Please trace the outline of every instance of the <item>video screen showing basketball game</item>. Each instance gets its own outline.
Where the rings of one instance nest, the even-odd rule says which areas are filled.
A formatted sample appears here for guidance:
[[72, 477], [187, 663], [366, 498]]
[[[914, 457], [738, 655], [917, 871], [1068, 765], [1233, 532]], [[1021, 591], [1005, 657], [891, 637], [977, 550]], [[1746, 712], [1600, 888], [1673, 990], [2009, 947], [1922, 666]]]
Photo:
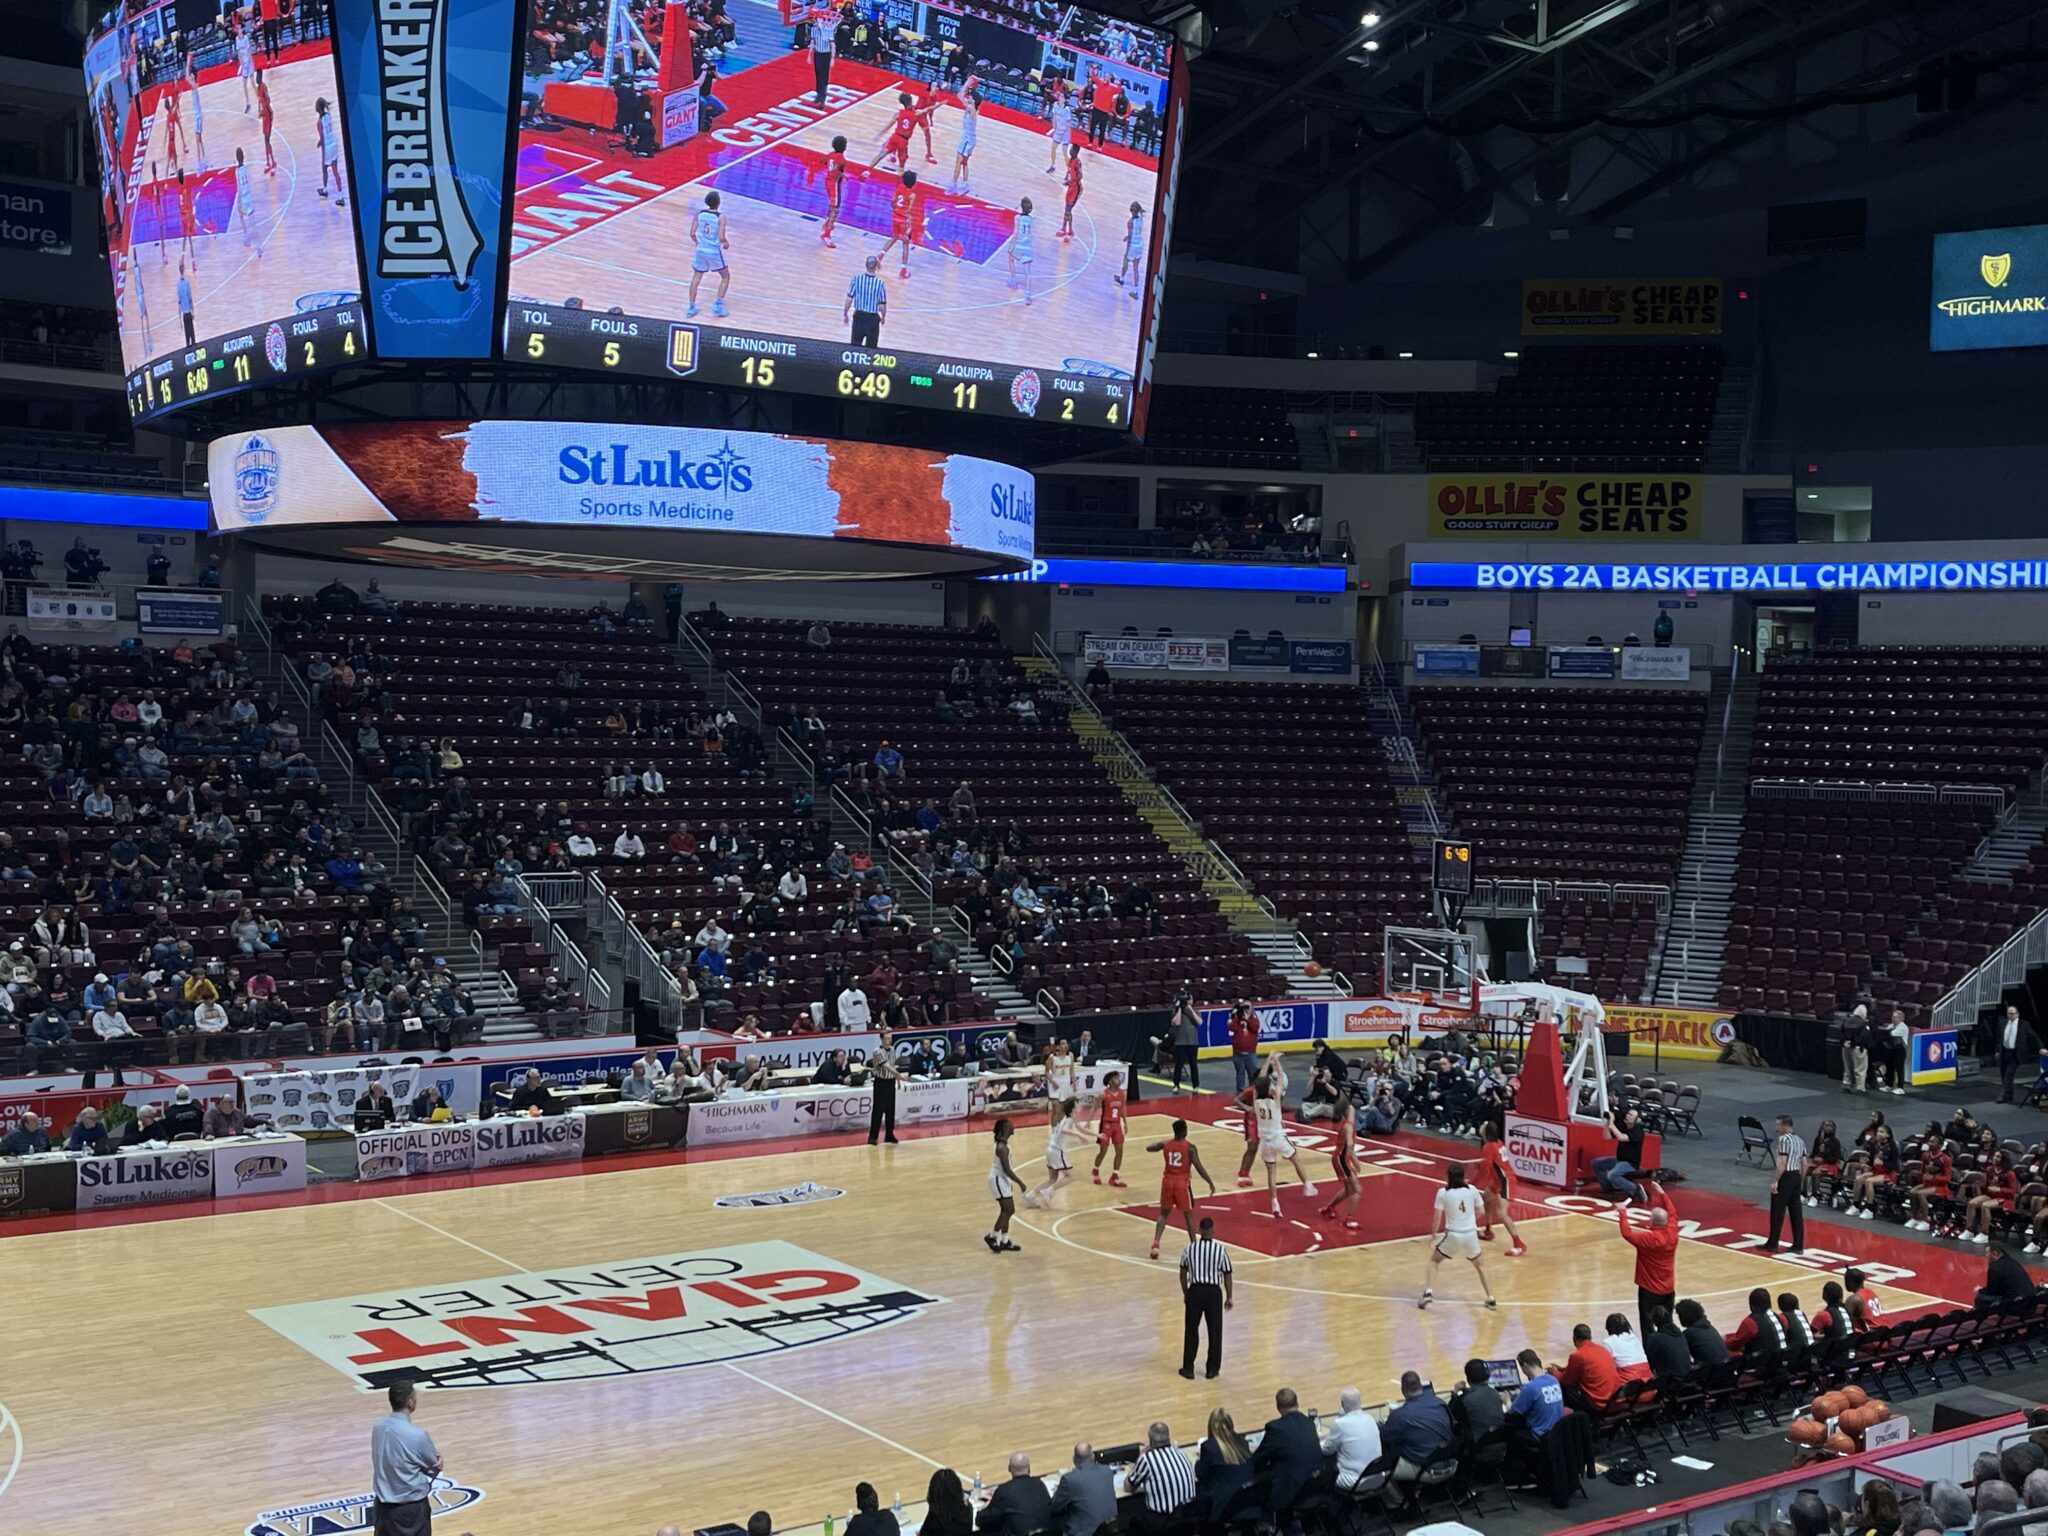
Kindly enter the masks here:
[[919, 0], [530, 0], [509, 267], [505, 355], [533, 364], [643, 373], [1128, 429], [1142, 405], [1145, 356], [1165, 247], [1186, 68], [1170, 35], [1048, 0], [1001, 0], [964, 6]]
[[327, 0], [157, 0], [130, 0], [99, 18], [88, 39], [84, 73], [101, 168], [103, 214], [132, 416], [140, 418], [198, 397], [355, 361], [367, 353], [355, 232], [347, 205], [345, 155]]

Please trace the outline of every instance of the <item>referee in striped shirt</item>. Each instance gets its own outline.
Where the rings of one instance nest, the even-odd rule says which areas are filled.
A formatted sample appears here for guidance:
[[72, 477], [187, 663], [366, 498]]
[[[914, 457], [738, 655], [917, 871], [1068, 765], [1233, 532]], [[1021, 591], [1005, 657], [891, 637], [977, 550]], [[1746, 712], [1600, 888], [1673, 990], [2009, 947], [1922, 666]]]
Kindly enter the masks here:
[[1213, 1237], [1213, 1218], [1202, 1219], [1196, 1238], [1182, 1253], [1179, 1275], [1184, 1301], [1184, 1353], [1179, 1375], [1193, 1380], [1193, 1366], [1202, 1324], [1206, 1321], [1208, 1332], [1206, 1376], [1212, 1380], [1221, 1372], [1223, 1311], [1232, 1307], [1232, 1263], [1226, 1247]]
[[1143, 1497], [1143, 1510], [1132, 1521], [1132, 1530], [1139, 1535], [1172, 1529], [1179, 1523], [1171, 1517], [1193, 1503], [1197, 1495], [1197, 1479], [1185, 1452], [1174, 1445], [1168, 1424], [1156, 1421], [1149, 1426], [1146, 1451], [1141, 1452], [1126, 1479], [1127, 1490]]
[[862, 348], [878, 347], [880, 327], [886, 315], [887, 299], [884, 283], [877, 274], [878, 258], [870, 254], [865, 260], [863, 272], [855, 275], [850, 284], [843, 310], [843, 319], [851, 318], [850, 345]]

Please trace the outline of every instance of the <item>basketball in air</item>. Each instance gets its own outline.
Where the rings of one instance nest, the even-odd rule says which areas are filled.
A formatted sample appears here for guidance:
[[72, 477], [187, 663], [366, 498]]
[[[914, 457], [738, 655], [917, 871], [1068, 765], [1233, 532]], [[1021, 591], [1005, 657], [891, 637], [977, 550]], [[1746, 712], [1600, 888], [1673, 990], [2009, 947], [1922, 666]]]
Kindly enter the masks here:
[[1304, 965], [1304, 974], [1311, 979], [1319, 978], [1322, 974], [1322, 968], [1319, 962], [1311, 960]]

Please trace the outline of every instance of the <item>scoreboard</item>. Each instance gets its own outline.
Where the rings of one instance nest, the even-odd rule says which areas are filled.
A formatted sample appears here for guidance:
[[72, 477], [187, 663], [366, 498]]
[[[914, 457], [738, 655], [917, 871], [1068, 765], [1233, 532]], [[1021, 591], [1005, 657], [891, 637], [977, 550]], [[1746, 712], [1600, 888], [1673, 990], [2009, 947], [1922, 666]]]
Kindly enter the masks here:
[[369, 341], [360, 302], [324, 308], [210, 340], [155, 360], [128, 373], [126, 395], [131, 419], [139, 419], [216, 393], [277, 382], [369, 359]]
[[512, 360], [583, 370], [681, 378], [708, 384], [916, 405], [942, 410], [1119, 429], [1131, 426], [1133, 381], [1093, 371], [1050, 371], [919, 352], [849, 347], [820, 340], [710, 327], [515, 300], [508, 308], [505, 355]]
[[1432, 889], [1439, 894], [1463, 897], [1471, 896], [1473, 888], [1473, 857], [1470, 842], [1436, 838], [1433, 848], [1432, 873]]

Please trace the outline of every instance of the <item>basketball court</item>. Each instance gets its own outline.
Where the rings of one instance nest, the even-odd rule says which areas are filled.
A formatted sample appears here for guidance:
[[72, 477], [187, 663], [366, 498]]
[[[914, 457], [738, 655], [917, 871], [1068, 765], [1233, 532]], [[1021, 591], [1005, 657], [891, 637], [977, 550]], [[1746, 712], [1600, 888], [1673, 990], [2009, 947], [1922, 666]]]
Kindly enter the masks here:
[[[176, 292], [179, 262], [190, 261], [194, 334], [201, 340], [355, 296], [359, 290], [353, 210], [331, 195], [323, 199], [314, 103], [337, 98], [333, 60], [325, 44], [299, 44], [261, 72], [275, 113], [271, 141], [277, 169], [266, 175], [263, 136], [253, 90], [244, 109], [244, 85], [231, 62], [201, 71], [196, 118], [191, 91], [178, 87], [180, 127], [174, 138], [165, 104], [170, 87], [148, 88], [149, 113], [130, 112], [120, 164], [140, 169], [129, 183], [124, 231], [112, 245], [125, 363], [130, 369], [185, 345]], [[253, 206], [245, 229], [236, 199], [235, 154], [239, 148], [248, 166]], [[181, 166], [193, 206], [189, 226], [183, 214], [178, 176]], [[194, 122], [203, 124], [203, 150], [193, 135]]]
[[[1446, 1265], [1432, 1311], [1417, 1313], [1428, 1214], [1446, 1154], [1472, 1161], [1472, 1144], [1366, 1141], [1361, 1232], [1313, 1219], [1332, 1192], [1321, 1133], [1296, 1128], [1318, 1199], [1285, 1189], [1281, 1219], [1265, 1214], [1266, 1192], [1232, 1186], [1243, 1139], [1227, 1098], [1207, 1095], [1133, 1105], [1124, 1191], [1079, 1182], [1049, 1211], [1020, 1211], [1014, 1256], [987, 1251], [989, 1121], [920, 1130], [896, 1147], [869, 1148], [861, 1138], [627, 1159], [599, 1174], [530, 1169], [414, 1181], [402, 1195], [339, 1183], [249, 1209], [51, 1218], [0, 1228], [0, 1251], [25, 1303], [0, 1315], [0, 1357], [7, 1358], [0, 1446], [11, 1528], [115, 1531], [144, 1520], [169, 1536], [349, 1530], [347, 1501], [367, 1491], [367, 1433], [393, 1375], [425, 1375], [419, 1419], [435, 1435], [451, 1478], [449, 1532], [690, 1529], [769, 1507], [780, 1527], [844, 1512], [856, 1479], [915, 1502], [937, 1464], [996, 1480], [1011, 1449], [1055, 1471], [1074, 1440], [1130, 1441], [1156, 1416], [1191, 1440], [1220, 1401], [1246, 1426], [1264, 1422], [1279, 1384], [1326, 1409], [1348, 1383], [1383, 1401], [1408, 1367], [1449, 1385], [1467, 1357], [1507, 1357], [1527, 1343], [1561, 1358], [1574, 1322], [1634, 1311], [1633, 1256], [1604, 1201], [1534, 1192], [1516, 1208], [1531, 1253], [1517, 1261], [1489, 1243], [1485, 1263], [1502, 1305], [1484, 1311], [1473, 1275]], [[1680, 1188], [1680, 1286], [1732, 1330], [1755, 1284], [1817, 1296], [1823, 1273], [1864, 1261], [1893, 1312], [1969, 1294], [1969, 1280], [1940, 1253], [1887, 1235], [1818, 1225], [1804, 1261], [1756, 1254], [1762, 1214], [1741, 1201]], [[1219, 1383], [1181, 1381], [1174, 1231], [1159, 1262], [1146, 1260], [1159, 1161], [1142, 1147], [1168, 1134], [1171, 1112], [1185, 1113], [1222, 1197], [1200, 1202], [1234, 1250], [1238, 1289]], [[1044, 1122], [1031, 1110], [1018, 1119], [1020, 1173], [1038, 1177]]]
[[[730, 247], [729, 327], [844, 341], [843, 307], [850, 279], [891, 239], [890, 200], [900, 181], [890, 162], [868, 171], [906, 82], [897, 74], [845, 60], [835, 61], [825, 106], [815, 107], [809, 56], [791, 52], [718, 82], [727, 110], [713, 131], [644, 159], [622, 154], [610, 132], [573, 126], [556, 133], [521, 135], [511, 285], [516, 295], [554, 303], [578, 298], [585, 309], [681, 319], [688, 303], [694, 222], [708, 190], [718, 189]], [[880, 272], [889, 296], [881, 346], [986, 357], [1053, 370], [1077, 358], [1107, 363], [1135, 356], [1142, 309], [1142, 273], [1117, 286], [1130, 204], [1152, 208], [1156, 164], [1121, 147], [1082, 151], [1084, 186], [1071, 240], [1061, 240], [1064, 174], [1046, 174], [1053, 146], [1045, 122], [995, 105], [983, 106], [968, 192], [948, 192], [964, 112], [943, 94], [932, 123], [930, 164], [921, 132], [913, 139], [909, 164], [924, 200], [923, 233], [903, 279], [900, 244]], [[825, 160], [837, 135], [845, 135], [850, 168], [833, 250], [819, 239], [826, 213]], [[1019, 202], [1034, 202], [1032, 303], [1008, 284]], [[708, 276], [698, 297], [708, 324], [717, 281]]]

